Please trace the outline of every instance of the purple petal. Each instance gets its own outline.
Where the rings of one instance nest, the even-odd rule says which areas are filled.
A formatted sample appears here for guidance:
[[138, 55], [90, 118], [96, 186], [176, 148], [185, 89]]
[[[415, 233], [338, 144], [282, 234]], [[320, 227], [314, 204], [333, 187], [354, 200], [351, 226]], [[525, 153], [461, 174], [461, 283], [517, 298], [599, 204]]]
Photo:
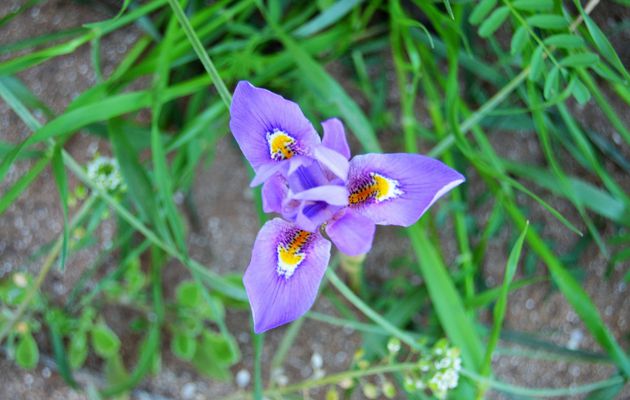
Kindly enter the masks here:
[[347, 211], [339, 218], [328, 223], [326, 227], [326, 232], [330, 238], [340, 251], [351, 256], [355, 256], [367, 253], [371, 248], [375, 230], [375, 225], [372, 220], [347, 208]]
[[314, 147], [313, 157], [332, 172], [336, 176], [344, 180], [347, 178], [349, 166], [348, 161], [343, 155], [334, 150], [330, 149], [323, 145]]
[[294, 173], [290, 173], [288, 177], [289, 186], [293, 192], [300, 192], [322, 185], [328, 185], [328, 180], [323, 170], [319, 164], [314, 162], [307, 166], [301, 166], [294, 171]]
[[287, 163], [268, 163], [260, 166], [256, 171], [256, 175], [250, 183], [250, 187], [256, 187], [270, 178], [274, 175], [278, 173], [283, 173], [287, 168]]
[[[230, 109], [230, 128], [244, 155], [256, 171], [263, 165], [270, 163], [277, 163], [290, 158], [294, 155], [310, 153], [311, 149], [321, 143], [320, 138], [297, 104], [265, 89], [257, 88], [245, 81], [240, 81], [236, 87]], [[272, 157], [272, 148], [271, 143], [274, 137], [281, 140], [276, 143], [286, 143], [275, 150], [281, 149], [285, 152], [276, 152]]]
[[322, 144], [330, 149], [334, 150], [342, 155], [347, 159], [350, 159], [350, 149], [346, 137], [344, 127], [341, 121], [336, 118], [332, 118], [321, 123], [323, 127], [323, 135]]
[[253, 315], [255, 333], [261, 333], [292, 321], [303, 315], [313, 304], [330, 257], [331, 244], [318, 233], [310, 233], [300, 230], [293, 224], [277, 218], [265, 223], [258, 234], [252, 253], [251, 261], [244, 275], [243, 280]]
[[317, 186], [291, 195], [291, 198], [297, 200], [322, 201], [332, 205], [340, 206], [344, 206], [348, 204], [348, 191], [344, 186], [332, 185], [323, 185], [321, 186]]
[[295, 224], [301, 229], [311, 232], [316, 231], [319, 226], [325, 222], [331, 220], [333, 216], [343, 207], [330, 205], [322, 201], [316, 202], [303, 202], [300, 207], [295, 218]]
[[462, 183], [465, 179], [461, 174], [437, 160], [424, 156], [413, 154], [401, 153], [397, 154], [368, 154], [354, 157], [351, 161], [348, 182], [350, 207], [354, 210], [369, 218], [376, 224], [409, 226], [416, 222], [422, 215], [436, 200], [456, 186]]
[[267, 213], [282, 213], [283, 209], [283, 202], [287, 195], [288, 189], [286, 179], [279, 175], [275, 175], [264, 182], [261, 193], [262, 199], [263, 211]]

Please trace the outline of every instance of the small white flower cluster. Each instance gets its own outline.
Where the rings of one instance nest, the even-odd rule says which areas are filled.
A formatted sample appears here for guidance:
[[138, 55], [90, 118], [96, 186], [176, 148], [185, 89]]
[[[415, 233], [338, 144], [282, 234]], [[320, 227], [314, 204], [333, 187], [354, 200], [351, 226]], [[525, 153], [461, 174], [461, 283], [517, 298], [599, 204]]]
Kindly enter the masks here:
[[117, 160], [107, 157], [100, 156], [91, 161], [87, 166], [87, 173], [88, 177], [96, 186], [102, 190], [111, 192], [118, 190], [124, 190], [125, 188], [124, 182], [121, 174]]
[[448, 391], [457, 387], [459, 379], [459, 372], [461, 369], [460, 349], [447, 347], [446, 342], [440, 342], [434, 347], [433, 354], [433, 360], [434, 373], [428, 382], [428, 386], [433, 393], [433, 395], [439, 399], [445, 398]]
[[430, 351], [423, 354], [418, 361], [418, 368], [417, 373], [412, 373], [406, 376], [403, 385], [406, 391], [412, 393], [430, 391], [435, 398], [442, 399], [446, 398], [448, 391], [457, 387], [459, 380], [459, 372], [462, 367], [462, 362], [460, 356], [460, 350], [449, 346], [447, 340], [444, 339], [437, 342]]

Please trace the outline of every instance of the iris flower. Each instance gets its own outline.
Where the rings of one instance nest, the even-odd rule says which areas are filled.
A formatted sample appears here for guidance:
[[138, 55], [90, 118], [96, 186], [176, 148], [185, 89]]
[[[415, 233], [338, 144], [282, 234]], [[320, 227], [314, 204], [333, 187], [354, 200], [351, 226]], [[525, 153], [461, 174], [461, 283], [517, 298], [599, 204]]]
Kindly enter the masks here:
[[322, 140], [297, 105], [265, 89], [257, 88], [246, 82], [240, 82], [235, 91], [231, 108], [231, 130], [245, 156], [256, 172], [252, 186], [262, 183], [263, 207], [265, 212], [281, 214], [282, 218], [274, 218], [263, 225], [256, 238], [250, 262], [243, 279], [253, 315], [255, 333], [261, 333], [292, 321], [303, 315], [313, 304], [330, 258], [331, 241], [346, 255], [366, 254], [371, 248], [376, 225], [410, 226], [416, 222], [436, 200], [464, 181], [464, 176], [439, 161], [422, 155], [402, 153], [357, 155], [351, 159], [343, 125], [337, 118], [322, 122], [324, 134]]

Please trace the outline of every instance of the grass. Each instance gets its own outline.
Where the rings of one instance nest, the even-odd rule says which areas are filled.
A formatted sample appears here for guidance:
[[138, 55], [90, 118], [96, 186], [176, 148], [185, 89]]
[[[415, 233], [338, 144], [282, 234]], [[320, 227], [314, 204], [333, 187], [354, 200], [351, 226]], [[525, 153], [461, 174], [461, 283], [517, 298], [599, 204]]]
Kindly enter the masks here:
[[[194, 309], [209, 319], [201, 328], [189, 321], [176, 355], [213, 379], [231, 379], [231, 368], [242, 356], [226, 322], [230, 315], [246, 308], [246, 297], [239, 277], [245, 265], [235, 266], [236, 276], [222, 275], [190, 256], [184, 211], [173, 201], [177, 192], [189, 196], [196, 190], [195, 172], [211, 160], [218, 142], [226, 133], [231, 90], [239, 80], [249, 80], [298, 101], [312, 120], [341, 117], [358, 146], [354, 152], [423, 152], [466, 174], [468, 182], [440, 201], [441, 206], [404, 231], [409, 244], [405, 262], [394, 274], [422, 277], [421, 285], [406, 279], [401, 296], [365, 282], [360, 275], [358, 292], [348, 287], [331, 266], [322, 292], [338, 310], [338, 316], [313, 312], [307, 316], [318, 324], [347, 325], [364, 334], [375, 364], [364, 370], [351, 365], [347, 371], [282, 387], [265, 383], [264, 336], [254, 336], [254, 374], [253, 397], [298, 395], [315, 387], [332, 388], [351, 377], [356, 391], [373, 375], [390, 374], [409, 398], [422, 398], [428, 393], [405, 388], [405, 378], [417, 372], [417, 365], [401, 359], [386, 359], [385, 337], [397, 337], [411, 354], [423, 354], [443, 337], [462, 351], [461, 386], [451, 394], [455, 398], [484, 397], [489, 389], [517, 396], [546, 397], [620, 392], [630, 373], [626, 332], [612, 332], [583, 282], [588, 260], [580, 255], [571, 263], [542, 225], [549, 223], [562, 230], [568, 244], [582, 242], [610, 265], [610, 284], [628, 277], [630, 197], [622, 179], [628, 172], [630, 131], [617, 111], [630, 104], [629, 75], [613, 45], [613, 29], [597, 23], [598, 2], [482, 0], [478, 2], [374, 0], [305, 2], [219, 1], [208, 5], [202, 1], [150, 0], [142, 3], [131, 0], [104, 21], [0, 45], [0, 96], [31, 132], [23, 142], [0, 142], [0, 214], [8, 215], [49, 166], [58, 189], [64, 230], [47, 248], [31, 249], [34, 261], [46, 254], [39, 273], [16, 304], [3, 297], [0, 339], [11, 357], [27, 331], [50, 327], [55, 362], [68, 385], [76, 385], [72, 373], [83, 366], [79, 356], [103, 348], [104, 343], [91, 343], [81, 350], [71, 349], [70, 340], [79, 327], [88, 337], [102, 318], [103, 298], [120, 304], [126, 290], [132, 306], [142, 313], [143, 346], [133, 370], [127, 371], [118, 354], [103, 358], [105, 385], [99, 392], [107, 397], [131, 391], [159, 367], [159, 354], [170, 341], [175, 321]], [[508, 352], [505, 323], [513, 292], [549, 281], [553, 289], [563, 296], [603, 352], [596, 357], [615, 371], [610, 378], [573, 387], [529, 388], [503, 382], [492, 360]], [[103, 257], [113, 256], [116, 273], [86, 275], [96, 289], [74, 291], [69, 305], [58, 311], [54, 295], [40, 289], [53, 266], [77, 268], [77, 251], [97, 244], [75, 239], [80, 228], [92, 233], [108, 216], [100, 213], [87, 219], [83, 213], [96, 204], [111, 212], [119, 233], [128, 232], [130, 240], [119, 240]], [[98, 79], [59, 114], [27, 87], [20, 73], [77, 51], [90, 45], [92, 68]], [[68, 150], [79, 131], [109, 143], [128, 189], [112, 193], [96, 186]], [[105, 75], [99, 50], [113, 33], [132, 25], [142, 32], [110, 74]], [[164, 267], [173, 260], [185, 267], [200, 291], [198, 298], [165, 298]], [[539, 340], [520, 343], [542, 358], [573, 363], [589, 362], [589, 356], [556, 349], [552, 343]], [[486, 266], [496, 248], [488, 243], [508, 237], [501, 247], [507, 261], [500, 286], [485, 287]], [[502, 135], [515, 130], [528, 147], [516, 142], [514, 148], [540, 155], [539, 162], [522, 162], [500, 147]], [[281, 367], [303, 325], [301, 321], [287, 332], [272, 366]], [[29, 2], [0, 20], [0, 30], [22, 18], [38, 1]], [[599, 110], [602, 120], [592, 124], [577, 115], [581, 107]], [[14, 163], [28, 165], [24, 175], [8, 180]], [[252, 202], [264, 222], [258, 192]], [[129, 265], [138, 262], [144, 267], [133, 275]], [[613, 128], [618, 136], [606, 135], [601, 126]], [[535, 263], [534, 271], [523, 266], [527, 258]], [[149, 121], [136, 116], [149, 110]], [[426, 312], [421, 323], [414, 316]], [[35, 357], [22, 351], [19, 357]]]

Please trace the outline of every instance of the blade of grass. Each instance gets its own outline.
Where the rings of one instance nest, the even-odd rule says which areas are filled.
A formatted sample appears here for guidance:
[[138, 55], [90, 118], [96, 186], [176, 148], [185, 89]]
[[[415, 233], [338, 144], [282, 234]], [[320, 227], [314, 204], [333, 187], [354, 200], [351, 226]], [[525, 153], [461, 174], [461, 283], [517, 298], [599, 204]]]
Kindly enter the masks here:
[[[508, 296], [510, 285], [516, 273], [517, 268], [526, 234], [530, 223], [528, 222], [518, 238], [511, 251], [508, 258], [504, 274], [504, 279], [501, 288], [499, 296], [493, 310], [493, 326], [488, 341], [484, 358], [480, 370], [481, 376], [489, 376], [492, 370], [492, 357], [499, 340], [507, 306]], [[483, 398], [487, 388], [481, 385], [478, 390], [478, 398]]]

